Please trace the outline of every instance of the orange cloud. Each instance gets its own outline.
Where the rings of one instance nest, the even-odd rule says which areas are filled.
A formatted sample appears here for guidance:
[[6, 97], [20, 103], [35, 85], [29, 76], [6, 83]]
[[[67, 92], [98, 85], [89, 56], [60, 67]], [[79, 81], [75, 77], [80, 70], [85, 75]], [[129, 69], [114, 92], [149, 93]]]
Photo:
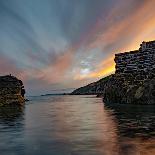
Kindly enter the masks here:
[[[110, 21], [107, 23], [108, 27], [106, 31], [101, 29], [103, 24], [102, 21], [98, 22], [94, 28], [96, 29], [92, 31], [93, 33], [86, 47], [87, 49], [88, 50], [96, 48], [102, 48], [104, 52], [108, 52], [109, 48], [113, 47], [114, 51], [110, 51], [110, 54], [106, 61], [104, 59], [102, 63], [97, 66], [95, 71], [85, 75], [77, 75], [76, 74], [75, 79], [80, 79], [93, 78], [105, 76], [115, 71], [115, 66], [113, 58], [114, 58], [114, 53], [128, 51], [132, 50], [137, 49], [139, 48], [139, 44], [144, 40], [146, 41], [155, 39], [155, 8], [154, 10], [155, 1], [151, 0], [147, 1], [142, 2], [140, 6], [135, 10], [133, 10], [132, 14], [130, 11], [126, 18], [123, 19], [118, 22], [117, 21], [114, 23], [112, 22], [114, 18], [118, 17], [123, 13], [121, 8], [122, 6], [119, 7], [113, 10], [108, 16], [106, 21]], [[125, 7], [123, 10], [125, 11]], [[126, 7], [128, 7], [127, 4]]]
[[[42, 82], [46, 82], [47, 84], [64, 83], [68, 84], [74, 82], [72, 81], [81, 80], [85, 81], [91, 79], [103, 77], [112, 73], [115, 71], [114, 54], [118, 52], [122, 52], [130, 50], [137, 49], [141, 41], [146, 40], [151, 40], [155, 39], [155, 10], [154, 8], [155, 4], [155, 0], [147, 0], [149, 1], [144, 1], [138, 6], [133, 9], [129, 9], [133, 3], [127, 2], [122, 2], [123, 4], [118, 5], [112, 10], [104, 21], [98, 20], [87, 33], [82, 36], [79, 42], [73, 44], [65, 51], [60, 56], [56, 57], [54, 62], [50, 63], [46, 67], [38, 69], [34, 68], [29, 68], [25, 70], [21, 70], [17, 68], [17, 67], [7, 60], [5, 60], [5, 65], [3, 57], [2, 59], [1, 57], [0, 66], [6, 66], [3, 68], [1, 67], [1, 73], [6, 74], [12, 73], [10, 71], [14, 72], [18, 76], [25, 80], [29, 79], [33, 79], [42, 80]], [[98, 48], [105, 52], [107, 56], [97, 65], [93, 67], [97, 68], [93, 71], [83, 74], [80, 73], [80, 70], [74, 73], [68, 73], [74, 66], [74, 56], [80, 48], [85, 50], [82, 52], [87, 52], [89, 56], [89, 51]], [[39, 57], [35, 55], [31, 55], [33, 59], [32, 60], [38, 61]], [[121, 19], [122, 15], [126, 16]], [[126, 13], [127, 8], [128, 12]]]
[[93, 78], [100, 78], [111, 74], [115, 71], [115, 67], [114, 58], [113, 56], [108, 59], [102, 62], [97, 66], [95, 71], [85, 74], [82, 74], [82, 75], [78, 73], [78, 74], [74, 76], [74, 79], [77, 80], [81, 80]]

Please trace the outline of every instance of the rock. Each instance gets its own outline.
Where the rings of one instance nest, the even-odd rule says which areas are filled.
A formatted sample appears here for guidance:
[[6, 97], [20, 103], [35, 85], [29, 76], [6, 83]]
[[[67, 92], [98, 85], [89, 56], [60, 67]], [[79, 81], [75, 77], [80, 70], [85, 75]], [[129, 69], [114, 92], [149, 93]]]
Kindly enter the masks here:
[[114, 103], [131, 104], [155, 104], [155, 78], [148, 80], [138, 84], [136, 83], [132, 83], [132, 85], [129, 83], [123, 82], [119, 79], [117, 74], [116, 74], [105, 84], [103, 94], [103, 101], [107, 103]]
[[24, 98], [25, 90], [23, 84], [23, 82], [15, 77], [10, 75], [5, 75], [7, 76], [0, 76], [0, 106], [13, 105], [23, 105], [25, 100]]
[[136, 90], [135, 94], [135, 98], [138, 99], [140, 99], [143, 95], [144, 91], [144, 87], [142, 86], [141, 86]]
[[115, 68], [116, 68], [115, 74], [111, 75], [96, 82], [90, 84], [86, 86], [79, 88], [72, 92], [72, 94], [78, 95], [85, 94], [97, 94], [97, 96], [103, 96], [103, 101], [106, 103], [113, 103], [134, 104], [155, 104], [155, 41], [150, 41], [148, 42], [143, 42], [140, 46], [139, 50], [115, 54], [115, 58], [114, 60], [116, 64]]
[[29, 99], [25, 99], [25, 102], [31, 101]]
[[135, 76], [133, 75], [129, 76], [129, 75], [125, 77], [124, 75], [120, 74], [115, 74], [111, 75], [98, 81], [88, 85], [80, 88], [72, 92], [72, 94], [77, 95], [86, 95], [96, 94], [98, 98], [99, 97], [103, 97], [103, 101], [106, 103], [111, 103], [130, 104], [155, 104], [155, 77], [154, 77], [151, 79], [146, 79], [140, 82], [138, 81], [134, 81]]

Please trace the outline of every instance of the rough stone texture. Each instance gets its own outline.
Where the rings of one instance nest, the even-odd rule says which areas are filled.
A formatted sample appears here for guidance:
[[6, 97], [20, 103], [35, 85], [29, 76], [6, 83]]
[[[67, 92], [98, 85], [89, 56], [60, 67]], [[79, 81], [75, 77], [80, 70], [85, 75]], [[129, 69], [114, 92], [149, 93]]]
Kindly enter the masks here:
[[[94, 83], [78, 89], [73, 92], [73, 94], [93, 94], [100, 94], [97, 96], [103, 96], [103, 101], [107, 103], [114, 103], [135, 104], [155, 104], [155, 41], [152, 41], [148, 42], [143, 42], [140, 46], [139, 50], [122, 53], [116, 54], [115, 56], [116, 70], [115, 74], [114, 74], [110, 76], [105, 80], [101, 79], [101, 80]], [[100, 91], [98, 93], [98, 87]]]
[[139, 50], [117, 54], [115, 56], [116, 67], [116, 71], [114, 75], [110, 78], [104, 86], [103, 97], [104, 95], [103, 100], [108, 103], [116, 103], [143, 104], [155, 104], [155, 41], [150, 41], [152, 42], [143, 42]]
[[116, 73], [125, 74], [131, 74], [135, 72], [136, 72], [138, 76], [139, 74], [143, 75], [140, 80], [144, 80], [142, 79], [147, 78], [147, 72], [149, 72], [155, 69], [155, 41], [150, 41], [152, 42], [142, 42], [142, 44], [140, 46], [139, 50], [127, 52], [116, 54], [115, 53], [115, 58], [114, 60], [116, 64]]
[[23, 105], [24, 103], [24, 94], [25, 92], [24, 87], [22, 81], [13, 76], [9, 75], [5, 76], [0, 76], [0, 106], [13, 105]]
[[117, 76], [119, 75], [115, 75], [105, 84], [103, 94], [104, 97], [103, 98], [104, 102], [109, 103], [115, 103], [132, 104], [155, 104], [155, 78], [145, 81], [141, 84], [129, 84], [122, 81], [121, 81], [120, 77]]

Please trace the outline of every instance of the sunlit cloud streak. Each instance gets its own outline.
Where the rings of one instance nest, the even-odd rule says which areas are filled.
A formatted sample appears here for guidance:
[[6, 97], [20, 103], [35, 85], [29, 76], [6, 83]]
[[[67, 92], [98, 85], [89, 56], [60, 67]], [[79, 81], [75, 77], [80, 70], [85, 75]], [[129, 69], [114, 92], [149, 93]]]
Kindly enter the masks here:
[[44, 0], [16, 0], [12, 1], [1, 0], [0, 3], [0, 53], [0, 75], [9, 74], [10, 73], [22, 79], [27, 87], [29, 93], [37, 94], [46, 91], [50, 91], [53, 89], [57, 89], [78, 87], [115, 72], [115, 65], [113, 59], [115, 53], [137, 49], [142, 40], [151, 40], [155, 39], [155, 12], [154, 8], [155, 2], [152, 0], [147, 1], [145, 0], [118, 0], [117, 2], [114, 0], [105, 1], [99, 0], [78, 0], [66, 0], [65, 2], [62, 0]]

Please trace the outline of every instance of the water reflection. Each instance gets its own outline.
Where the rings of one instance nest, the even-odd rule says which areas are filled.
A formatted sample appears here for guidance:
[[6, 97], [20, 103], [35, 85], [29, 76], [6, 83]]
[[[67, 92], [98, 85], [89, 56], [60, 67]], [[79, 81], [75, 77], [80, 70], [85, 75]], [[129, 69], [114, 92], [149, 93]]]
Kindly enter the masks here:
[[24, 107], [13, 107], [7, 106], [9, 107], [1, 107], [0, 110], [0, 124], [2, 125], [15, 126], [16, 124], [16, 122], [23, 121]]
[[155, 120], [154, 122], [155, 116], [155, 107], [151, 105], [126, 105], [114, 104], [112, 105], [106, 105], [106, 110], [112, 110], [117, 120], [118, 135], [119, 135], [118, 143], [120, 148], [119, 149], [119, 153], [122, 155], [149, 155], [154, 155], [155, 153]]
[[155, 116], [155, 108], [151, 106], [121, 105], [117, 104], [111, 105], [105, 105], [100, 98], [96, 98], [92, 96], [51, 96], [45, 97], [32, 97], [31, 101], [27, 103], [25, 109], [0, 109], [0, 154], [5, 155], [19, 154], [28, 155], [101, 155], [155, 155], [155, 124], [154, 120]]
[[124, 136], [132, 138], [137, 137], [141, 137], [146, 138], [151, 137], [155, 137], [155, 120], [154, 122], [155, 116], [155, 107], [150, 105], [146, 106], [146, 105], [114, 105], [106, 107], [106, 109], [112, 109], [113, 111], [113, 113], [117, 119], [118, 125], [118, 129], [121, 136]]
[[[22, 137], [24, 129], [24, 108], [22, 107], [0, 107], [0, 153], [1, 155], [5, 155], [22, 154], [23, 152], [23, 142]], [[18, 153], [19, 152], [21, 153]]]
[[[74, 96], [74, 98], [70, 98], [70, 97], [63, 99], [62, 103], [59, 99], [59, 104], [54, 104], [51, 108], [55, 110], [51, 112], [53, 117], [53, 112], [55, 115], [55, 119], [58, 120], [54, 122], [54, 128], [55, 128], [51, 135], [52, 139], [54, 137], [59, 141], [63, 142], [64, 148], [65, 146], [66, 154], [70, 153], [78, 155], [85, 154], [96, 155], [109, 154], [113, 155], [117, 154], [118, 151], [116, 151], [117, 147], [117, 134], [116, 130], [117, 130], [113, 115], [111, 115], [110, 111], [105, 111], [103, 108], [103, 103], [99, 100], [95, 98], [81, 97], [77, 96], [79, 97]], [[56, 148], [60, 147], [57, 144]], [[70, 100], [70, 102], [67, 101]], [[63, 103], [66, 102], [66, 104]]]
[[98, 99], [94, 97], [82, 96], [64, 96], [60, 97], [53, 97], [46, 102], [44, 99], [44, 103], [39, 103], [29, 104], [26, 110], [26, 126], [25, 139], [29, 145], [26, 146], [26, 153], [31, 155], [32, 154], [43, 155], [41, 154], [66, 155], [104, 155], [118, 155], [117, 147], [117, 130], [113, 115], [108, 111], [104, 110], [102, 100]]

